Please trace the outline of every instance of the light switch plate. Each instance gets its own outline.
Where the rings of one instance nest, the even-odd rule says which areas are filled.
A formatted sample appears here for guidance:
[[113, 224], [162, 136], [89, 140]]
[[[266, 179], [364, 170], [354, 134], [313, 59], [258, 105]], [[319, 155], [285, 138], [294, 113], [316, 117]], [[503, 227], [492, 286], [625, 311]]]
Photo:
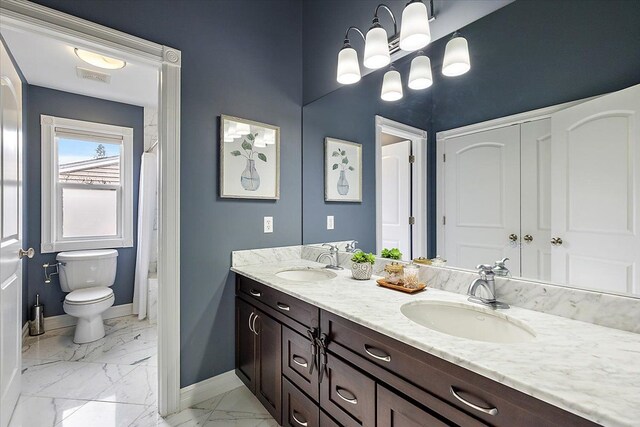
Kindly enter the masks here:
[[269, 216], [265, 216], [264, 219], [264, 233], [273, 233], [273, 217]]
[[332, 216], [327, 216], [327, 230], [333, 230], [334, 228], [334, 216], [330, 215]]

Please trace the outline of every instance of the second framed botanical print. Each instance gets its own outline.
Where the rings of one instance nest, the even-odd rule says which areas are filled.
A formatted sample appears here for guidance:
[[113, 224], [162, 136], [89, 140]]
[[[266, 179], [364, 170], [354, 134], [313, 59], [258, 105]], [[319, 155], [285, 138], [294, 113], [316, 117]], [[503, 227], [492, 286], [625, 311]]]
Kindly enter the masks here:
[[345, 141], [328, 137], [325, 140], [325, 201], [354, 202], [362, 202], [362, 148], [361, 144]]

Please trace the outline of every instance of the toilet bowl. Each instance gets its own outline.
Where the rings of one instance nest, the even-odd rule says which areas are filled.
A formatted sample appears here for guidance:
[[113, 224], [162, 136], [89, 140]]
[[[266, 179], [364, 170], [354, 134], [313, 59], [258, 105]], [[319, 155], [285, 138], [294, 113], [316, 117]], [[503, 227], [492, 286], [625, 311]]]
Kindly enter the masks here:
[[116, 250], [91, 250], [87, 251], [60, 252], [56, 257], [59, 264], [61, 290], [69, 292], [66, 296], [62, 307], [66, 313], [78, 319], [74, 336], [74, 343], [86, 343], [95, 341], [105, 336], [102, 314], [114, 304], [115, 296], [111, 287], [115, 280], [118, 254]]

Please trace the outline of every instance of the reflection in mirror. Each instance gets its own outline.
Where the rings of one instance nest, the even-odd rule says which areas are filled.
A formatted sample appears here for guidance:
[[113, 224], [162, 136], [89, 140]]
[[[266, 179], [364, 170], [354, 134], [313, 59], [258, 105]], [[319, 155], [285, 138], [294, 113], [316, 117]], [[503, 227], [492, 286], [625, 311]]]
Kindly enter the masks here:
[[[446, 258], [449, 267], [475, 270], [478, 264], [492, 263], [508, 256], [507, 266], [515, 277], [626, 295], [640, 295], [640, 173], [640, 74], [640, 57], [628, 53], [640, 51], [640, 28], [637, 24], [638, 6], [633, 2], [615, 1], [615, 6], [603, 10], [594, 3], [569, 0], [562, 2], [546, 2], [544, 15], [533, 2], [514, 2], [461, 29], [469, 46], [471, 69], [460, 77], [443, 76], [442, 59], [450, 35], [430, 43], [423, 51], [409, 54], [392, 64], [402, 77], [404, 98], [392, 103], [379, 98], [385, 68], [362, 77], [358, 83], [342, 87], [303, 108], [303, 214], [303, 239], [305, 243], [355, 237], [363, 250], [380, 252], [385, 248], [398, 247], [406, 260], [422, 256]], [[363, 195], [361, 204], [326, 203], [312, 182], [322, 178], [322, 141], [327, 135], [360, 143], [363, 148]], [[426, 90], [416, 91], [407, 86], [411, 60], [422, 54], [430, 58], [434, 83]], [[380, 123], [427, 132], [417, 154], [409, 136], [384, 131]], [[335, 232], [322, 228], [328, 214], [335, 217]], [[424, 164], [423, 179], [416, 177], [416, 164]], [[399, 160], [414, 155], [416, 163], [402, 165]], [[416, 235], [421, 216], [424, 220], [424, 233]], [[597, 34], [589, 30], [594, 21], [600, 24]], [[416, 206], [418, 196], [425, 204]]]

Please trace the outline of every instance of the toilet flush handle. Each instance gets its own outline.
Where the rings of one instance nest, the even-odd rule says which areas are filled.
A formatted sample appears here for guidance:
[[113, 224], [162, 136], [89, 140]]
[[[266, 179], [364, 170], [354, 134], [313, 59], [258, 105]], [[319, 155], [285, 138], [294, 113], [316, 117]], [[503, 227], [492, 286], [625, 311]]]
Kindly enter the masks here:
[[[58, 275], [59, 273], [59, 265], [65, 263], [63, 263], [57, 262], [59, 263], [51, 264], [47, 263], [43, 264], [44, 274], [44, 283], [46, 284], [50, 284], [53, 275]], [[55, 271], [49, 273], [49, 268], [55, 268]]]

